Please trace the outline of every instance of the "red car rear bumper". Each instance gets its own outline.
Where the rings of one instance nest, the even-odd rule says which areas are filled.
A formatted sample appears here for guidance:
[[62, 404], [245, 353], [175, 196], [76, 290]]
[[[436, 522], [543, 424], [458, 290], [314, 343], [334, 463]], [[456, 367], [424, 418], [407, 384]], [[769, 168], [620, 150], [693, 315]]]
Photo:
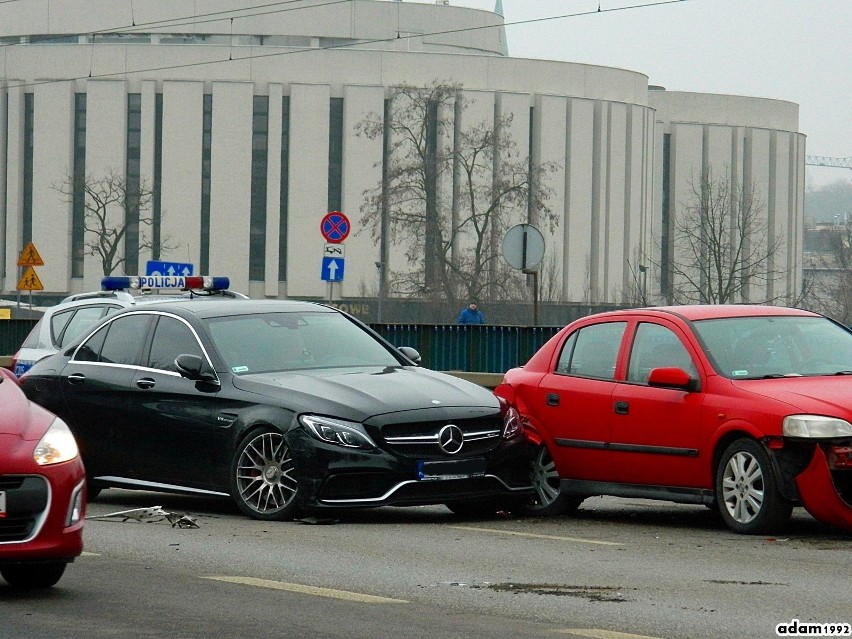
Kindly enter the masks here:
[[821, 446], [816, 446], [811, 461], [805, 470], [795, 478], [802, 503], [806, 510], [814, 517], [820, 521], [845, 530], [852, 530], [852, 507], [841, 498], [833, 482], [827, 458]]

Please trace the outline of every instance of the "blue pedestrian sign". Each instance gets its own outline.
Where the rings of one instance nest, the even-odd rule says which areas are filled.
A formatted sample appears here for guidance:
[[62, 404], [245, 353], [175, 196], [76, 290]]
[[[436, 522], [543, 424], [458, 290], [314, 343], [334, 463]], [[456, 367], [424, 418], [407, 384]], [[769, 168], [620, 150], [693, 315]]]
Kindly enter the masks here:
[[328, 257], [322, 257], [321, 280], [330, 282], [341, 281], [344, 279], [345, 260], [340, 258]]
[[162, 261], [148, 260], [146, 267], [146, 276], [182, 276], [184, 277], [193, 275], [194, 268], [192, 263], [183, 263]]

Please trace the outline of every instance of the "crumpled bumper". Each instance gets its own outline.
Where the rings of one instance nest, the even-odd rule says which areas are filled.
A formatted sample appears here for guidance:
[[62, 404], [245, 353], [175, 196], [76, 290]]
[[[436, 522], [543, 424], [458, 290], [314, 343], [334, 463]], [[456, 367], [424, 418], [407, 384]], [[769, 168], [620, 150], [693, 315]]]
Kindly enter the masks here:
[[804, 471], [796, 477], [796, 483], [802, 504], [813, 517], [820, 521], [848, 531], [852, 531], [852, 507], [841, 498], [833, 482], [827, 459], [822, 446], [816, 446], [811, 461]]

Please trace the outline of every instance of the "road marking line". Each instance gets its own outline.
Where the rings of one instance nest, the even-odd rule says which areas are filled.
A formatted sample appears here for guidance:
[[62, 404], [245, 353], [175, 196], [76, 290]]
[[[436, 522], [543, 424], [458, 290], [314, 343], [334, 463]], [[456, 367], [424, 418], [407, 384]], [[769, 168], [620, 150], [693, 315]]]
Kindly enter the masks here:
[[615, 546], [622, 546], [622, 543], [578, 538], [562, 536], [546, 535], [506, 530], [476, 527], [460, 526], [450, 526], [450, 528], [480, 532], [484, 532], [514, 536], [562, 541], [566, 541], [598, 545]]
[[567, 634], [594, 639], [658, 639], [658, 638], [641, 635], [594, 629], [563, 629], [554, 631], [560, 634]]
[[385, 604], [392, 603], [410, 603], [405, 600], [395, 599], [348, 591], [316, 587], [307, 585], [283, 582], [249, 577], [227, 576], [209, 576], [203, 578], [218, 581], [268, 588], [343, 600], [365, 603]]
[[86, 551], [85, 551], [83, 552], [82, 552], [81, 556], [91, 556], [93, 557], [100, 556], [100, 553], [94, 553]]

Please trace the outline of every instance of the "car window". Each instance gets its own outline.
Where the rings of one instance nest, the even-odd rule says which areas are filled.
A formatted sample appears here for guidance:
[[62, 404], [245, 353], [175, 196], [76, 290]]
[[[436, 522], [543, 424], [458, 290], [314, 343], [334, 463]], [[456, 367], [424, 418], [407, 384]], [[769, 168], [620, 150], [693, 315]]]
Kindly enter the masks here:
[[626, 326], [626, 322], [608, 322], [584, 327], [578, 330], [567, 363], [560, 361], [558, 372], [562, 372], [568, 374], [607, 379], [614, 379], [618, 351]]
[[697, 377], [697, 371], [690, 355], [686, 348], [673, 331], [666, 327], [654, 323], [643, 322], [638, 325], [631, 350], [627, 377], [628, 381], [647, 383], [649, 374], [654, 368], [675, 367], [683, 369], [692, 377]]
[[43, 319], [38, 321], [29, 333], [21, 345], [21, 349], [27, 348], [28, 349], [33, 349], [38, 348], [38, 339], [41, 327], [44, 320]]
[[61, 348], [61, 339], [62, 333], [74, 314], [74, 309], [69, 309], [69, 310], [54, 313], [50, 319], [51, 335], [51, 340], [55, 348]]
[[263, 313], [215, 318], [208, 321], [210, 335], [230, 370], [236, 374], [354, 366], [399, 366], [400, 363], [380, 341], [341, 314], [321, 312], [317, 313]]
[[153, 316], [146, 314], [122, 316], [108, 324], [107, 331], [100, 353], [99, 362], [132, 365], [140, 365], [142, 348]]
[[160, 316], [157, 322], [147, 362], [148, 367], [167, 371], [176, 372], [175, 359], [182, 354], [190, 354], [198, 356], [206, 360], [204, 353], [194, 334], [188, 326], [179, 319], [167, 316]]
[[109, 328], [109, 324], [100, 329], [86, 340], [77, 350], [73, 357], [73, 360], [80, 361], [95, 362], [99, 360], [100, 352]]
[[73, 315], [67, 323], [61, 333], [55, 333], [58, 337], [58, 341], [54, 340], [58, 348], [62, 348], [70, 344], [78, 337], [93, 327], [102, 316], [105, 309], [103, 305], [82, 307], [73, 312]]

